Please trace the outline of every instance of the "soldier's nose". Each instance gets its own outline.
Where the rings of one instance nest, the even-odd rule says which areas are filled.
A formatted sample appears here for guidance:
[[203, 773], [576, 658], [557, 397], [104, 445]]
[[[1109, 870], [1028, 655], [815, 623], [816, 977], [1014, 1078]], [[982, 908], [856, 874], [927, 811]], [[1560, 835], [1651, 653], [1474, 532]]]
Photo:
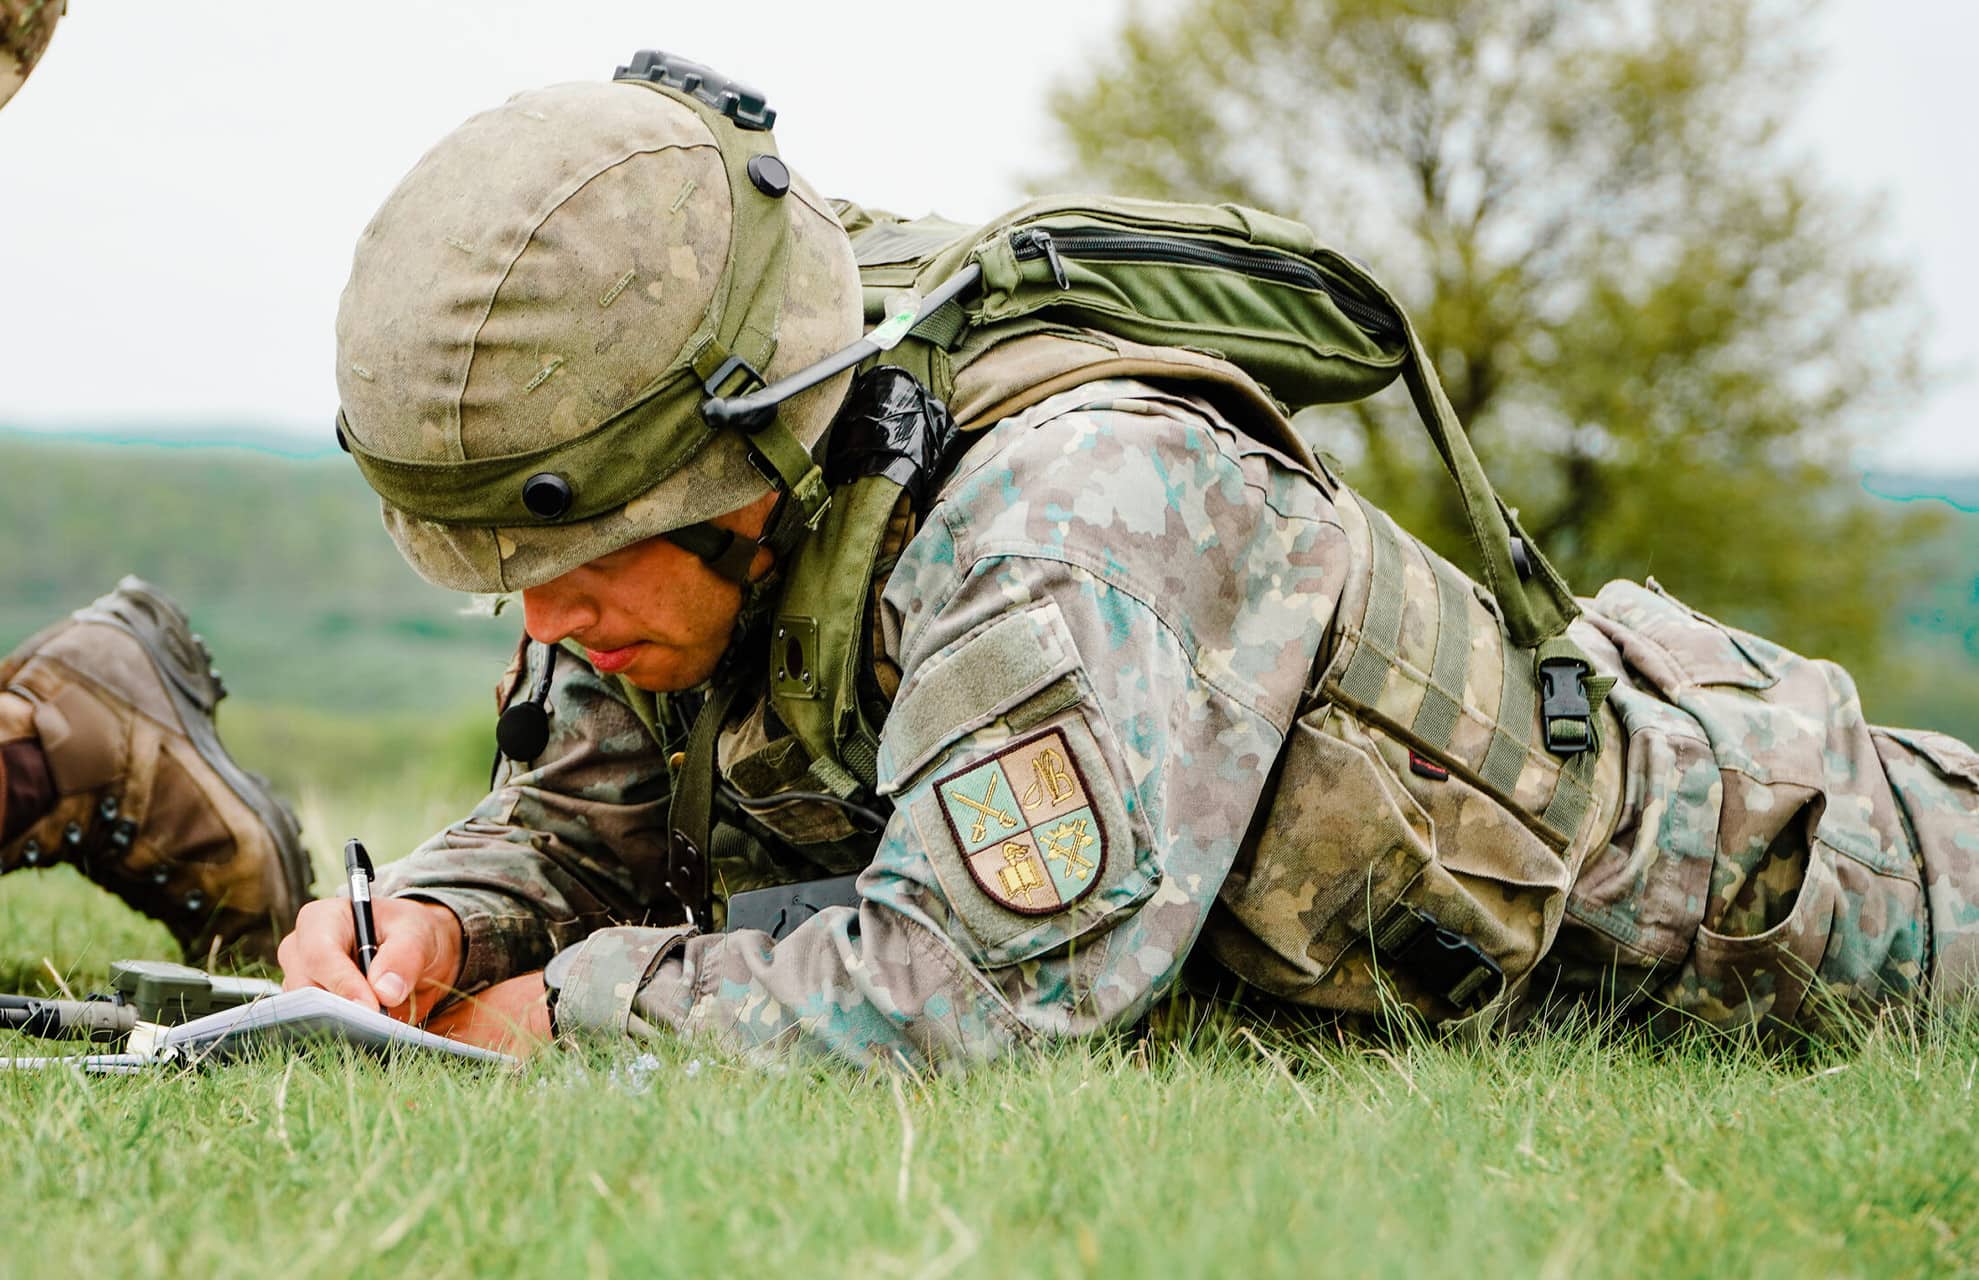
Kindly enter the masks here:
[[545, 645], [554, 645], [598, 621], [597, 609], [585, 593], [562, 586], [559, 579], [538, 587], [524, 589], [523, 594], [525, 630], [531, 638]]

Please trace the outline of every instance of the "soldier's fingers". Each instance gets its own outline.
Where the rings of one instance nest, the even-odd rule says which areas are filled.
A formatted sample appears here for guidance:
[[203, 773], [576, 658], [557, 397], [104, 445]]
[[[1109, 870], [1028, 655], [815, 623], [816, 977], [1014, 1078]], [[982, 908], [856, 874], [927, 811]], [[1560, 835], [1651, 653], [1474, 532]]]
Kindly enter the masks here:
[[319, 987], [372, 1008], [379, 1004], [354, 961], [355, 934], [347, 903], [340, 899], [325, 899], [305, 904], [298, 915], [296, 928], [277, 949], [284, 973], [284, 989]]
[[[283, 970], [285, 989], [292, 989], [316, 985], [311, 976], [312, 960], [324, 947], [326, 933], [330, 935], [329, 946], [348, 946], [352, 938], [337, 938], [338, 921], [328, 908], [334, 908], [335, 900], [317, 900], [302, 904], [292, 931], [279, 943], [277, 958]], [[341, 925], [349, 933], [351, 927], [347, 919]]]
[[[410, 1021], [414, 1014], [411, 998], [420, 976], [429, 967], [431, 946], [426, 931], [416, 917], [400, 916], [396, 928], [385, 920], [380, 921], [381, 942], [370, 967], [369, 986], [376, 995], [378, 1004], [393, 1016]], [[432, 1000], [424, 1002], [430, 1008]]]

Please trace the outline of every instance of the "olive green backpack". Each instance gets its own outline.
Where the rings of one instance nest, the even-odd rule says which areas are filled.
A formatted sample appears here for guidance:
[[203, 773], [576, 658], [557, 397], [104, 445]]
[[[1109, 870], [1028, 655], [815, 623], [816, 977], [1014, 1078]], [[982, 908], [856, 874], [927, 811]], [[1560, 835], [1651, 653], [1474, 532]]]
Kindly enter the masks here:
[[[1592, 666], [1564, 632], [1579, 612], [1567, 584], [1538, 551], [1492, 488], [1432, 368], [1419, 336], [1395, 300], [1356, 262], [1324, 246], [1300, 223], [1236, 205], [1187, 205], [1108, 197], [1050, 197], [976, 229], [936, 218], [904, 221], [841, 204], [859, 268], [868, 323], [867, 362], [901, 367], [950, 406], [975, 363], [1011, 342], [1034, 335], [1100, 332], [1144, 347], [1195, 352], [1235, 364], [1287, 410], [1370, 397], [1401, 375], [1459, 494], [1475, 545], [1477, 566], [1514, 644], [1532, 652], [1549, 749], [1565, 757], [1591, 748], [1601, 685], [1584, 685]], [[810, 782], [842, 796], [872, 785], [879, 731], [860, 702], [858, 668], [880, 535], [901, 493], [899, 482], [876, 474], [841, 485], [792, 564], [775, 623], [771, 689], [773, 708], [811, 757]], [[957, 415], [966, 431], [1025, 407], [1008, 397]], [[974, 276], [969, 288], [941, 290], [965, 271]]]

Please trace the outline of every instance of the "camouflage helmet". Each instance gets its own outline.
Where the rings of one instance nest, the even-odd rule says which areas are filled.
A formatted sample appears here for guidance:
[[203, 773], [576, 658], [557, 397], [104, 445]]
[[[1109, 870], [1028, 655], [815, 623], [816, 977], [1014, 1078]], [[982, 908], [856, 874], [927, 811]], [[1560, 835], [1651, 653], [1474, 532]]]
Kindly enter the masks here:
[[793, 373], [860, 336], [860, 287], [848, 239], [826, 202], [776, 158], [766, 110], [753, 118], [647, 80], [563, 84], [521, 94], [469, 120], [429, 151], [391, 194], [360, 237], [337, 319], [338, 435], [382, 500], [385, 527], [420, 576], [453, 590], [493, 592], [526, 589], [636, 541], [664, 533], [738, 580], [755, 550], [704, 523], [778, 488], [802, 494], [813, 519], [825, 492], [810, 450], [827, 429], [851, 375], [835, 377], [782, 403], [771, 422], [741, 429], [704, 420], [704, 398], [738, 394]]
[[18, 91], [46, 49], [57, 21], [66, 10], [66, 0], [0, 0], [0, 105], [4, 105]]

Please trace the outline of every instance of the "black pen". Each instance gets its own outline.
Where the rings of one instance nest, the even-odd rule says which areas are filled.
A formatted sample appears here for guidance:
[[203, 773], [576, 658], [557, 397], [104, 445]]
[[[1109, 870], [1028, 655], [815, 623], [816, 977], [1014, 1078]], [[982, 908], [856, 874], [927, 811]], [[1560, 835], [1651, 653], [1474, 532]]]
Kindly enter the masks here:
[[344, 852], [357, 945], [356, 958], [360, 972], [368, 977], [370, 964], [378, 949], [377, 936], [370, 892], [374, 871], [369, 855], [359, 840], [352, 838], [347, 841]]

